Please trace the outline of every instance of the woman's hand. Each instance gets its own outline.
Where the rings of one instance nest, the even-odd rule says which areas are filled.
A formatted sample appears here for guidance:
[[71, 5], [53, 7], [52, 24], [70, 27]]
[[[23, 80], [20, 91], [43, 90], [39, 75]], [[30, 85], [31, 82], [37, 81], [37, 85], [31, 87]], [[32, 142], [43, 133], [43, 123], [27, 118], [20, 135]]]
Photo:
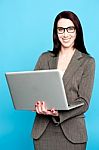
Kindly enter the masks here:
[[35, 105], [36, 112], [39, 114], [45, 115], [58, 116], [58, 111], [57, 111], [53, 108], [50, 110], [48, 110], [46, 105], [44, 101], [37, 101]]

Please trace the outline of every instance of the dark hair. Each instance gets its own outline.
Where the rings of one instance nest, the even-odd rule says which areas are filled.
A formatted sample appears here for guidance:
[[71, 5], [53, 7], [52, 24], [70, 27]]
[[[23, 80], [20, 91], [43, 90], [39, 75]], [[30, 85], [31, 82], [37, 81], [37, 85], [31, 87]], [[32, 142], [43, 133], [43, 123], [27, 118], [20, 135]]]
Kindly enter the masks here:
[[61, 48], [61, 44], [58, 38], [57, 31], [57, 24], [59, 20], [59, 19], [63, 18], [70, 19], [73, 23], [75, 27], [76, 31], [76, 38], [74, 44], [74, 46], [73, 47], [77, 49], [83, 53], [88, 54], [85, 47], [83, 37], [83, 33], [81, 24], [78, 18], [73, 12], [69, 11], [64, 11], [60, 13], [56, 16], [54, 23], [53, 32], [53, 49], [52, 54], [53, 52], [56, 56], [58, 54]]

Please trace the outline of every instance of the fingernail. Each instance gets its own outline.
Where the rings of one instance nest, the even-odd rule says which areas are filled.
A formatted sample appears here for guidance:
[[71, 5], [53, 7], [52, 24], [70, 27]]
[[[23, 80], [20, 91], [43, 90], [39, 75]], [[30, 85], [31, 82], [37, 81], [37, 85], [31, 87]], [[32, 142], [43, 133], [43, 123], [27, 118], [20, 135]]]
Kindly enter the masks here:
[[42, 106], [44, 103], [45, 102], [41, 102]]
[[54, 112], [56, 110], [53, 109], [50, 111]]
[[35, 105], [36, 108], [37, 104], [37, 102]]
[[37, 106], [39, 103], [40, 102], [37, 102]]

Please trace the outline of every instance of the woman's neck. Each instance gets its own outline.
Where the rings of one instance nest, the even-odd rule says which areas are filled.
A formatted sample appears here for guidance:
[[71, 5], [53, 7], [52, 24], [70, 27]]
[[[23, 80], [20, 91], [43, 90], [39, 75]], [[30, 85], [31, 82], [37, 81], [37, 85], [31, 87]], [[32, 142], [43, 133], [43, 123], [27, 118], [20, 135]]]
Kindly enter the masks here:
[[69, 55], [73, 53], [74, 53], [75, 49], [73, 48], [65, 48], [61, 47], [60, 54], [63, 55]]

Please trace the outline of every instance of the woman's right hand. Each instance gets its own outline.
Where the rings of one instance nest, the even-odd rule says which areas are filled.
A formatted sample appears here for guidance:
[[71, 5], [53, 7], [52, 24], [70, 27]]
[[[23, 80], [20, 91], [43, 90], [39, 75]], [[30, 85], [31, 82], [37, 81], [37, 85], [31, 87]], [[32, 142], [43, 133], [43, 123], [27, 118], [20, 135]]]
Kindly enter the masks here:
[[57, 111], [53, 108], [50, 110], [48, 110], [45, 102], [43, 101], [37, 101], [35, 105], [36, 112], [39, 114], [45, 115], [58, 116], [58, 111]]

